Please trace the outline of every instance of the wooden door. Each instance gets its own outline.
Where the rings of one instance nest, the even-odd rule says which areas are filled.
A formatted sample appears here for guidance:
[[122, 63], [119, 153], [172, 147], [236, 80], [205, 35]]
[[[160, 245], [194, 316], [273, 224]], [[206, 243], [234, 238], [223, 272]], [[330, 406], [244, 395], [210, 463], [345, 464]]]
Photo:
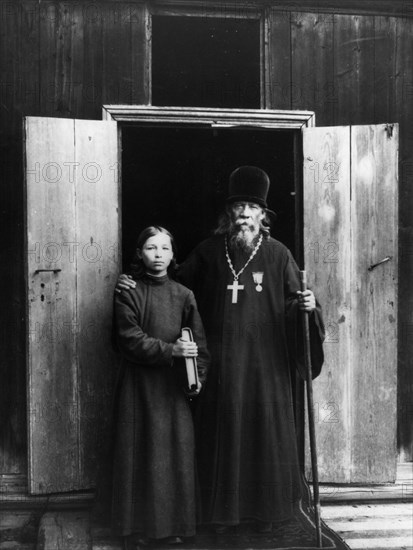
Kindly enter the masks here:
[[113, 291], [118, 273], [119, 260], [118, 256], [120, 231], [117, 122], [27, 117], [25, 123], [26, 238], [27, 262], [27, 329], [29, 472], [29, 491], [36, 494], [86, 489], [94, 486], [99, 450], [107, 421], [111, 379], [115, 361], [110, 347]]
[[304, 255], [310, 283], [323, 306], [326, 325], [325, 364], [321, 375], [314, 383], [314, 396], [320, 480], [324, 482], [349, 483], [375, 483], [394, 482], [396, 474], [397, 368], [397, 242], [398, 220], [398, 124], [372, 126], [307, 128], [303, 130], [304, 164]]

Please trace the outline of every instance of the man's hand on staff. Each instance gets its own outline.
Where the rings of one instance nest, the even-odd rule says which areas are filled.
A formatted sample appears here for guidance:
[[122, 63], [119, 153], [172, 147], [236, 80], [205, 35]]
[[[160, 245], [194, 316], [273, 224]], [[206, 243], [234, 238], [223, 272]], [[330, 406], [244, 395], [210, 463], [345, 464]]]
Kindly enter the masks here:
[[305, 311], [309, 313], [313, 311], [316, 307], [316, 304], [315, 297], [312, 291], [307, 289], [308, 290], [302, 291], [297, 291], [298, 299], [298, 306], [300, 310]]
[[136, 287], [136, 282], [128, 275], [124, 274], [120, 274], [117, 281], [115, 289], [115, 292], [119, 293], [123, 290], [129, 290]]

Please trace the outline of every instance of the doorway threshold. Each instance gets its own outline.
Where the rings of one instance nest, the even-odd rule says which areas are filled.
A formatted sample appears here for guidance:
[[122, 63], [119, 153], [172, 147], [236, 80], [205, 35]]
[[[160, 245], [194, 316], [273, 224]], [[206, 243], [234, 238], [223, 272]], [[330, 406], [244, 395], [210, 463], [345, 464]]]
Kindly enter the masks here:
[[350, 484], [346, 485], [342, 484], [320, 484], [320, 499], [323, 505], [354, 502], [361, 503], [365, 502], [367, 503], [376, 501], [385, 502], [413, 502], [413, 461], [406, 463], [399, 463], [397, 466], [397, 475], [395, 483], [370, 485]]

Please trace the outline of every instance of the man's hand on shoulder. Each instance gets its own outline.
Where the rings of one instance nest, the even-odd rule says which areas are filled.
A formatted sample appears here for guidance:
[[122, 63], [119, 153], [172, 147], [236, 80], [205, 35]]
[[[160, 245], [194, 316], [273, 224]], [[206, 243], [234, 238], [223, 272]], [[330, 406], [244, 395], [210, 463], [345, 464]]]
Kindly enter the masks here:
[[132, 289], [136, 287], [136, 282], [128, 275], [124, 274], [120, 274], [117, 281], [115, 289], [115, 293], [119, 293], [123, 290], [128, 290]]
[[304, 291], [297, 291], [298, 299], [298, 306], [300, 310], [305, 311], [309, 313], [313, 311], [316, 307], [316, 302], [315, 297], [312, 291], [310, 290], [306, 290]]

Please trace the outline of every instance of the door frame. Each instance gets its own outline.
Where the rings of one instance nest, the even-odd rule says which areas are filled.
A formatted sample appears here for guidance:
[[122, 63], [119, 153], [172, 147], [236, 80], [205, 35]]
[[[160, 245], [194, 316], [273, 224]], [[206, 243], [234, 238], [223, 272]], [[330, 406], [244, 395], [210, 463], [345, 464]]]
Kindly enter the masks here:
[[185, 124], [201, 126], [222, 128], [229, 127], [253, 127], [258, 128], [300, 130], [304, 127], [315, 127], [315, 111], [255, 109], [231, 109], [184, 107], [163, 107], [143, 105], [109, 105], [102, 106], [102, 119], [120, 122], [135, 122], [152, 124], [165, 123], [170, 125], [179, 124]]
[[211, 108], [140, 105], [106, 104], [102, 107], [102, 120], [118, 122], [119, 141], [121, 142], [122, 124], [129, 123], [137, 123], [150, 126], [173, 126], [223, 129], [228, 128], [289, 130], [294, 131], [294, 146], [293, 154], [296, 160], [294, 174], [294, 181], [296, 193], [295, 220], [295, 257], [298, 264], [303, 264], [304, 257], [303, 244], [303, 205], [302, 198], [303, 194], [302, 145], [302, 129], [316, 126], [315, 111], [299, 110], [248, 109]]
[[[209, 108], [139, 105], [125, 105], [107, 104], [102, 106], [102, 119], [118, 122], [119, 141], [121, 140], [122, 124], [135, 123], [144, 126], [174, 126], [223, 129], [227, 128], [252, 129], [294, 130], [293, 153], [295, 159], [294, 180], [296, 194], [295, 209], [295, 259], [302, 266], [304, 261], [303, 208], [303, 166], [302, 129], [316, 126], [315, 112], [303, 110], [242, 109]], [[304, 383], [296, 376], [293, 389], [295, 402], [296, 426], [297, 439], [300, 461], [303, 468], [305, 460], [305, 440]]]

